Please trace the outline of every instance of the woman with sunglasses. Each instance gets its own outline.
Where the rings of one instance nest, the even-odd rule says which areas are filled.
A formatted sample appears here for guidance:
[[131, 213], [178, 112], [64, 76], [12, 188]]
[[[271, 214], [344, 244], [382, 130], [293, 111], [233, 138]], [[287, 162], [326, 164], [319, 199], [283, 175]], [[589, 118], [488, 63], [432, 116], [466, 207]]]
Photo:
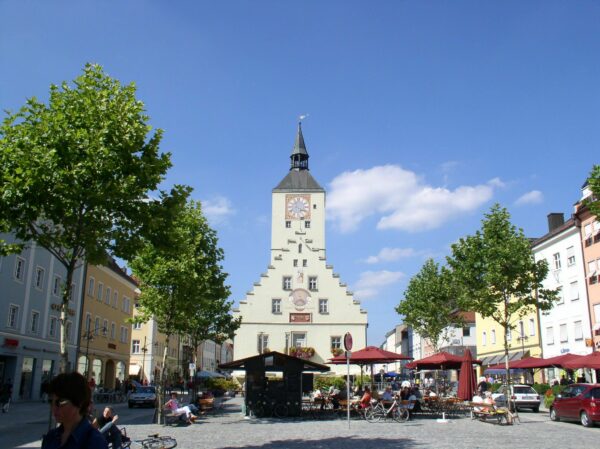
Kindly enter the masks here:
[[46, 434], [42, 442], [42, 449], [108, 449], [108, 443], [102, 434], [90, 424], [86, 416], [91, 400], [91, 395], [89, 387], [84, 377], [78, 373], [63, 373], [52, 379], [49, 386], [49, 393], [53, 416], [60, 425]]

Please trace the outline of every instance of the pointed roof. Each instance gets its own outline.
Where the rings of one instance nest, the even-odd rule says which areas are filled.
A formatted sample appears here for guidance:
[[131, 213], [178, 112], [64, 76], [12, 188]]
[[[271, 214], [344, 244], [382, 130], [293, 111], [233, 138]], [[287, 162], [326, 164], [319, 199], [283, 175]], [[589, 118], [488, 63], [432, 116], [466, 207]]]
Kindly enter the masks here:
[[296, 154], [300, 154], [308, 156], [308, 152], [307, 152], [302, 132], [301, 126], [301, 122], [299, 122], [298, 125], [298, 129], [294, 145], [292, 152], [292, 156]]
[[308, 154], [302, 132], [301, 123], [299, 121], [295, 142], [290, 156], [291, 162], [291, 166], [289, 172], [283, 179], [273, 190], [273, 192], [324, 192], [324, 190], [312, 176], [309, 171], [308, 164], [309, 155]]

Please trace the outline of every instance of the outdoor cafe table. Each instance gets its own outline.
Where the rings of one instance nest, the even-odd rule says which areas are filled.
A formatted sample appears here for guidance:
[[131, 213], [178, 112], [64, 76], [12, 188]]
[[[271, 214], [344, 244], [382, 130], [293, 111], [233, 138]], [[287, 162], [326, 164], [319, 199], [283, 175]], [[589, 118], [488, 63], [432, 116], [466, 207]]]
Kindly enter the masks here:
[[444, 413], [448, 415], [457, 414], [465, 411], [464, 402], [458, 398], [454, 397], [441, 397], [435, 396], [433, 397], [424, 397], [420, 402], [421, 409], [422, 413], [436, 415], [440, 415]]

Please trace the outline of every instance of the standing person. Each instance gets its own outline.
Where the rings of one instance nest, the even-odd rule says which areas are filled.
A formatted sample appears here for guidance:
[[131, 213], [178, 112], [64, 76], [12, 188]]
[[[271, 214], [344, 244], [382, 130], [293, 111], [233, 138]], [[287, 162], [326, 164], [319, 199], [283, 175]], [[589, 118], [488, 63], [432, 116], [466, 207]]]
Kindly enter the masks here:
[[85, 417], [91, 401], [91, 392], [86, 380], [81, 374], [74, 372], [60, 374], [51, 380], [48, 389], [51, 399], [52, 414], [59, 426], [49, 431], [43, 438], [41, 449], [57, 449], [61, 448], [76, 449], [108, 449], [108, 444], [105, 438], [91, 424]]
[[2, 413], [7, 413], [9, 408], [10, 403], [13, 389], [11, 379], [8, 379], [6, 383], [0, 387], [0, 402], [2, 410]]

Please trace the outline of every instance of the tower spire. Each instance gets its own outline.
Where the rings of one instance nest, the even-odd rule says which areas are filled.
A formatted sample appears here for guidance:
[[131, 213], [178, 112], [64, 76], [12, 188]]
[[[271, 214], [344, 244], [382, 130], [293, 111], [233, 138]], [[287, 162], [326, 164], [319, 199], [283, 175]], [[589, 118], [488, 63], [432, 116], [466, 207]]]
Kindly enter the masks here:
[[294, 146], [290, 157], [291, 159], [291, 166], [290, 170], [308, 170], [308, 160], [309, 156], [306, 148], [302, 132], [301, 121], [298, 121], [298, 129], [296, 137]]

